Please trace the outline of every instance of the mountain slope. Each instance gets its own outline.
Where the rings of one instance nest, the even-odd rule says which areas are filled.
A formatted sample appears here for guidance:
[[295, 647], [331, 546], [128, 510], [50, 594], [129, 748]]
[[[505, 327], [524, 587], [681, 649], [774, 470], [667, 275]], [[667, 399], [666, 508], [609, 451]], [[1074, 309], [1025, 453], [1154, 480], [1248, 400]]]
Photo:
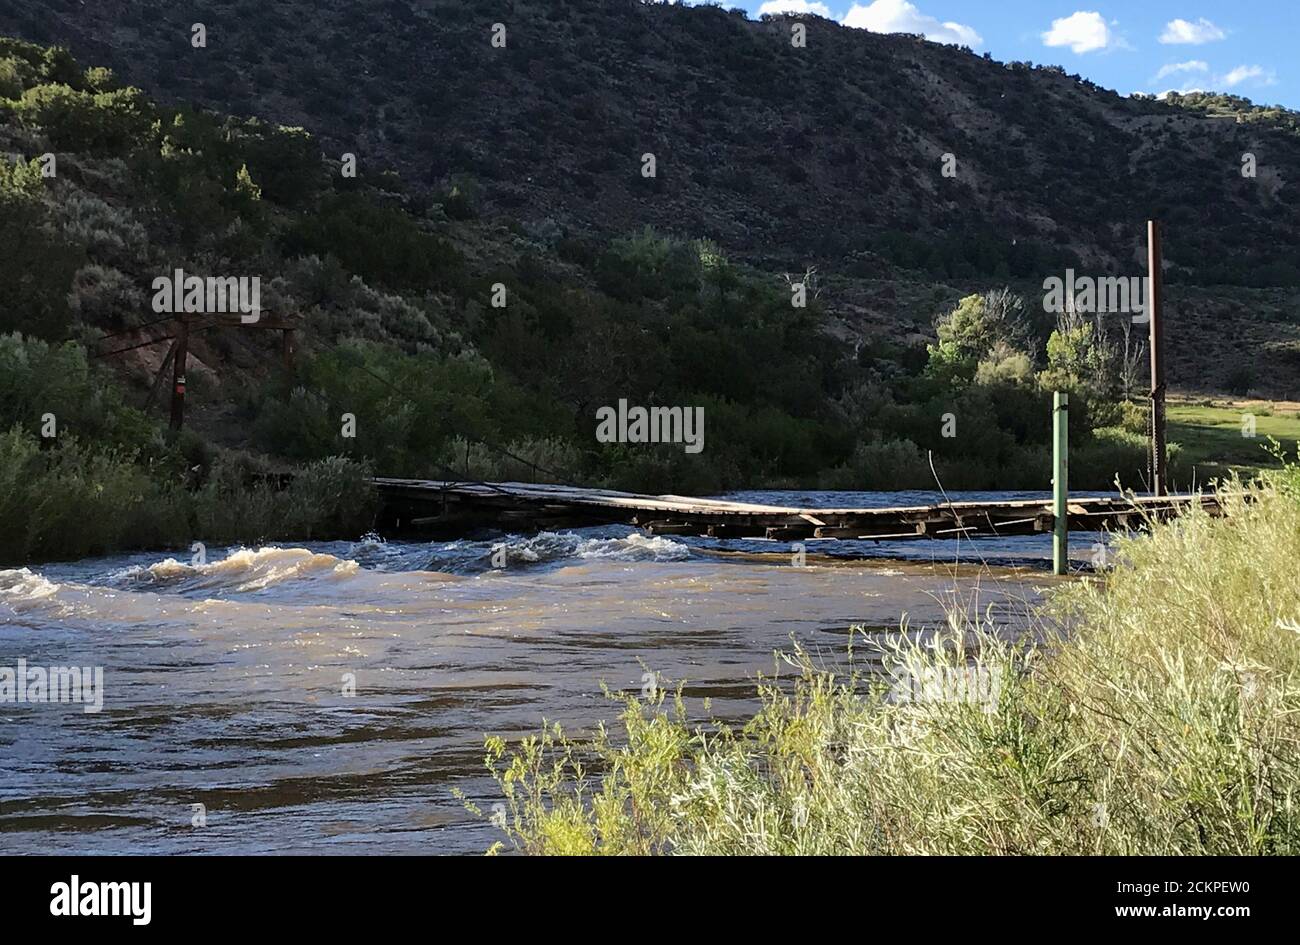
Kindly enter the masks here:
[[[0, 4], [0, 31], [65, 44], [165, 100], [196, 100], [216, 108], [309, 127], [335, 155], [350, 151], [371, 167], [393, 165], [410, 181], [444, 191], [456, 186], [489, 213], [518, 217], [539, 233], [624, 233], [651, 224], [668, 231], [711, 238], [753, 262], [790, 268], [813, 261], [856, 276], [882, 274], [892, 263], [948, 278], [1013, 277], [1039, 280], [1069, 264], [1108, 275], [1139, 272], [1146, 218], [1164, 218], [1171, 282], [1298, 285], [1300, 135], [1283, 121], [1245, 121], [1147, 100], [1127, 99], [1054, 69], [1005, 64], [913, 37], [876, 35], [810, 17], [806, 49], [793, 47], [789, 17], [754, 22], [713, 7], [686, 8], [627, 0], [465, 3], [448, 0], [337, 0], [265, 4], [257, 0], [213, 0], [201, 12], [154, 0], [48, 0], [37, 14], [30, 6]], [[202, 15], [208, 47], [191, 47], [191, 21]], [[1253, 180], [1239, 173], [1244, 152], [1255, 153], [1261, 170]], [[506, 25], [506, 48], [492, 48], [492, 25]], [[657, 177], [642, 177], [642, 155], [655, 154]], [[943, 154], [956, 157], [957, 177], [940, 174]]]

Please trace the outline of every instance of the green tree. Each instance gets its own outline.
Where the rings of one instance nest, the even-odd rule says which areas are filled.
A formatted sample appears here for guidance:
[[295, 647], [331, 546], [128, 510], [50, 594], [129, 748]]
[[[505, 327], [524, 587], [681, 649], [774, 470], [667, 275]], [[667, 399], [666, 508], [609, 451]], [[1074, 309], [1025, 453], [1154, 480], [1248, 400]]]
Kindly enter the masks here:
[[937, 344], [928, 346], [930, 375], [950, 385], [965, 386], [974, 381], [979, 364], [999, 345], [1006, 349], [1015, 350], [1025, 346], [1028, 332], [1023, 319], [1023, 300], [1006, 289], [963, 297], [953, 310], [939, 320], [936, 326]]
[[1078, 389], [1086, 386], [1090, 378], [1094, 352], [1094, 342], [1092, 326], [1086, 322], [1071, 326], [1061, 326], [1052, 332], [1047, 343], [1047, 353], [1048, 367], [1044, 378], [1053, 389]]

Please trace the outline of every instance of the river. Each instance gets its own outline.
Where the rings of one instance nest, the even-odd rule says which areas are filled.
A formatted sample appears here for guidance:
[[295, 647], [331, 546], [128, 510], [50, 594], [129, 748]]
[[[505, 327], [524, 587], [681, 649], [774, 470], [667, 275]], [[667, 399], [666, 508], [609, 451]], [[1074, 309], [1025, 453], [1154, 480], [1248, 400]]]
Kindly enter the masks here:
[[[852, 624], [894, 632], [904, 617], [916, 629], [943, 624], [946, 603], [976, 599], [1008, 633], [1019, 632], [1042, 589], [1051, 585], [1049, 536], [968, 542], [807, 542], [804, 567], [785, 543], [648, 537], [623, 526], [450, 542], [356, 541], [208, 550], [208, 563], [192, 564], [190, 550], [116, 556], [0, 571], [0, 667], [102, 666], [103, 710], [46, 702], [0, 702], [0, 851], [7, 853], [476, 853], [499, 837], [494, 827], [468, 815], [451, 791], [457, 787], [489, 809], [499, 796], [482, 769], [483, 735], [519, 736], [536, 731], [544, 719], [581, 731], [619, 712], [600, 689], [640, 691], [646, 671], [684, 683], [690, 712], [739, 719], [754, 709], [755, 674], [774, 670], [773, 654], [799, 640], [830, 667], [841, 663]], [[936, 493], [746, 493], [725, 496], [759, 503], [846, 507], [930, 504], [942, 500]], [[1042, 493], [952, 493], [951, 499], [1038, 498]], [[1073, 555], [1089, 560], [1094, 536], [1078, 536]], [[505, 568], [492, 567], [492, 549], [505, 545]]]

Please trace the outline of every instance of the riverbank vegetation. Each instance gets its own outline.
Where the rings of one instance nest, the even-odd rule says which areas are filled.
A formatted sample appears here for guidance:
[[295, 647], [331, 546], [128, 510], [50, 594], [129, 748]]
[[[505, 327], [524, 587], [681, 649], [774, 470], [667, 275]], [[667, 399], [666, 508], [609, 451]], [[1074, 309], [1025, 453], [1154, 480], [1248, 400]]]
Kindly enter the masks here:
[[514, 746], [489, 738], [487, 761], [506, 798], [494, 821], [508, 834], [503, 847], [529, 853], [841, 854], [1294, 855], [1300, 851], [1300, 586], [1293, 563], [1300, 559], [1300, 469], [1293, 465], [1249, 492], [1249, 501], [1224, 495], [1228, 518], [1213, 520], [1198, 512], [1119, 542], [1113, 571], [1060, 588], [1022, 641], [1010, 641], [963, 611], [939, 632], [859, 640], [854, 653], [860, 669], [872, 654], [896, 669], [891, 685], [854, 669], [837, 675], [800, 652], [788, 660], [793, 677], [764, 681], [761, 710], [744, 726], [692, 727], [672, 698], [627, 699], [618, 737], [601, 728], [593, 740], [571, 740], [555, 726]]
[[[305, 130], [153, 101], [103, 68], [84, 69], [64, 50], [0, 37], [0, 208], [0, 322], [7, 376], [0, 380], [0, 481], [15, 483], [2, 555], [18, 561], [233, 538], [354, 537], [370, 506], [360, 493], [321, 498], [316, 516], [297, 511], [302, 482], [361, 482], [361, 469], [397, 477], [558, 480], [639, 491], [705, 494], [740, 488], [919, 489], [1046, 489], [1050, 479], [1050, 391], [1071, 392], [1072, 485], [1079, 490], [1141, 485], [1145, 465], [1144, 422], [1133, 403], [1132, 352], [1120, 346], [1119, 322], [1051, 318], [1018, 294], [983, 283], [937, 292], [909, 318], [933, 326], [934, 343], [898, 330], [838, 336], [827, 328], [838, 299], [812, 268], [800, 276], [745, 266], [709, 239], [646, 228], [611, 240], [544, 221], [481, 217], [473, 179], [450, 174], [444, 187], [418, 190], [362, 161], [354, 177]], [[266, 315], [298, 326], [296, 361], [284, 366], [275, 332], [197, 324], [189, 340], [186, 433], [165, 430], [170, 323], [150, 310], [153, 280], [178, 269], [205, 276], [258, 277]], [[688, 455], [680, 445], [604, 444], [595, 441], [596, 410], [624, 399], [641, 406], [703, 407], [705, 451]], [[1184, 479], [1176, 443], [1169, 450], [1176, 483]]]
[[168, 436], [157, 423], [125, 402], [121, 389], [87, 361], [83, 347], [71, 342], [56, 345], [0, 334], [0, 504], [0, 563], [80, 557], [126, 548], [185, 548], [194, 540], [226, 543], [317, 539], [361, 534], [371, 525], [376, 498], [365, 482], [366, 465], [339, 456], [303, 463], [289, 480], [263, 457], [215, 447], [196, 435]]

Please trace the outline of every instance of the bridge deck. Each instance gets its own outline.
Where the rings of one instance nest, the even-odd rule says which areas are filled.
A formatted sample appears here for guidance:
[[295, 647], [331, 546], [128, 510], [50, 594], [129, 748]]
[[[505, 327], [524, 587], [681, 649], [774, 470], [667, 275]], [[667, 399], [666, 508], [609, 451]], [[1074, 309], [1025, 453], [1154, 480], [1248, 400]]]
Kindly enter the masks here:
[[[480, 526], [514, 530], [604, 524], [629, 524], [657, 534], [703, 535], [720, 538], [758, 537], [782, 540], [817, 538], [884, 540], [1018, 535], [1051, 532], [1054, 522], [1051, 499], [940, 503], [936, 505], [886, 508], [798, 508], [669, 495], [654, 496], [559, 485], [436, 481], [383, 478], [372, 480], [384, 502], [384, 523], [396, 528], [460, 532]], [[1069, 501], [1070, 529], [1080, 531], [1121, 530], [1175, 515], [1196, 504], [1216, 515], [1220, 510], [1214, 496], [1184, 495], [1160, 497], [1076, 497]]]

